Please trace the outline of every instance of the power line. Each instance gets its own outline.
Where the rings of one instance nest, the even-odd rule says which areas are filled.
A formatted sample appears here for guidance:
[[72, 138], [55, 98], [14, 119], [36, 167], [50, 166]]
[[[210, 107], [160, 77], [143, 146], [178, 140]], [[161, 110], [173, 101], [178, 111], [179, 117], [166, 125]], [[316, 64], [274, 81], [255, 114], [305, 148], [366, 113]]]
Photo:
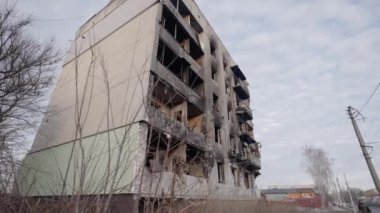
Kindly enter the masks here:
[[361, 113], [368, 104], [371, 100], [377, 91], [380, 86], [380, 83], [378, 83], [375, 89], [368, 99], [362, 107], [361, 107], [360, 111]]

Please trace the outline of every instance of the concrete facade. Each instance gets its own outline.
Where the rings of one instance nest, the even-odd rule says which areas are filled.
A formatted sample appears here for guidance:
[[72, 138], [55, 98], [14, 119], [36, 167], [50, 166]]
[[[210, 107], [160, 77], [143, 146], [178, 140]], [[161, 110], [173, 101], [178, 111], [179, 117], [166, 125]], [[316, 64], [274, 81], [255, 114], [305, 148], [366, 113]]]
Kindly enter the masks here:
[[17, 193], [31, 196], [118, 194], [140, 195], [145, 198], [158, 197], [194, 198], [240, 200], [254, 199], [258, 197], [255, 182], [261, 168], [259, 144], [255, 140], [253, 132], [253, 117], [250, 107], [250, 97], [247, 80], [193, 0], [127, 0], [113, 0], [79, 29], [64, 63], [63, 69], [50, 101], [51, 112], [46, 113], [30, 152], [26, 157], [17, 179]]

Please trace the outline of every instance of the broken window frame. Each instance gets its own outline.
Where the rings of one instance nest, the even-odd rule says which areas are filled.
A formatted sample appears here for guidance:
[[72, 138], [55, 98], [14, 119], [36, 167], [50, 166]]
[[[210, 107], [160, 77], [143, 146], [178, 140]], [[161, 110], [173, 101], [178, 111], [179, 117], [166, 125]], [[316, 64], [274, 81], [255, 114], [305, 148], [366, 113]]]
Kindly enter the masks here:
[[214, 92], [213, 94], [213, 108], [214, 112], [218, 113], [220, 112], [219, 109], [219, 98]]
[[215, 143], [222, 144], [222, 131], [220, 127], [216, 125], [214, 127]]

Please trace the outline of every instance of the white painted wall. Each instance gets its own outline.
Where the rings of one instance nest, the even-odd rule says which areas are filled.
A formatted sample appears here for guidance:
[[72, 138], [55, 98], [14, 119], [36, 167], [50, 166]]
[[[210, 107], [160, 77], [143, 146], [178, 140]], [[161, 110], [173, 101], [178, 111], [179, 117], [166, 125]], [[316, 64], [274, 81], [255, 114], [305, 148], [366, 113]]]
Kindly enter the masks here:
[[[147, 1], [130, 0], [114, 9], [108, 16], [101, 18], [96, 17], [88, 22], [79, 32], [78, 38], [73, 43], [50, 101], [51, 113], [46, 115], [40, 127], [34, 143], [30, 152], [72, 141], [78, 138], [96, 134], [107, 130], [116, 128], [146, 118], [143, 106], [143, 101], [147, 93], [151, 60], [155, 55], [152, 50], [154, 41], [158, 8], [158, 4], [152, 5], [156, 1], [151, 0]], [[79, 116], [82, 129], [80, 135], [76, 130]], [[95, 22], [92, 28], [86, 25]], [[78, 56], [73, 60], [76, 51]]]

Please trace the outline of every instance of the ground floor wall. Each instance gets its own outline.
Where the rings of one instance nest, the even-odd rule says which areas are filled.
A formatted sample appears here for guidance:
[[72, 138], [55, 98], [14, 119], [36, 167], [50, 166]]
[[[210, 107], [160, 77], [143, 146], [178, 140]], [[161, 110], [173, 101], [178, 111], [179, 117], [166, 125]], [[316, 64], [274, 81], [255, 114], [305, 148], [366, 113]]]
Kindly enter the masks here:
[[14, 191], [19, 194], [29, 196], [83, 195], [104, 194], [112, 193], [116, 194], [132, 192], [144, 159], [145, 148], [144, 143], [140, 143], [140, 139], [142, 132], [139, 123], [129, 125], [64, 144], [28, 154], [24, 159], [23, 164], [18, 173]]

